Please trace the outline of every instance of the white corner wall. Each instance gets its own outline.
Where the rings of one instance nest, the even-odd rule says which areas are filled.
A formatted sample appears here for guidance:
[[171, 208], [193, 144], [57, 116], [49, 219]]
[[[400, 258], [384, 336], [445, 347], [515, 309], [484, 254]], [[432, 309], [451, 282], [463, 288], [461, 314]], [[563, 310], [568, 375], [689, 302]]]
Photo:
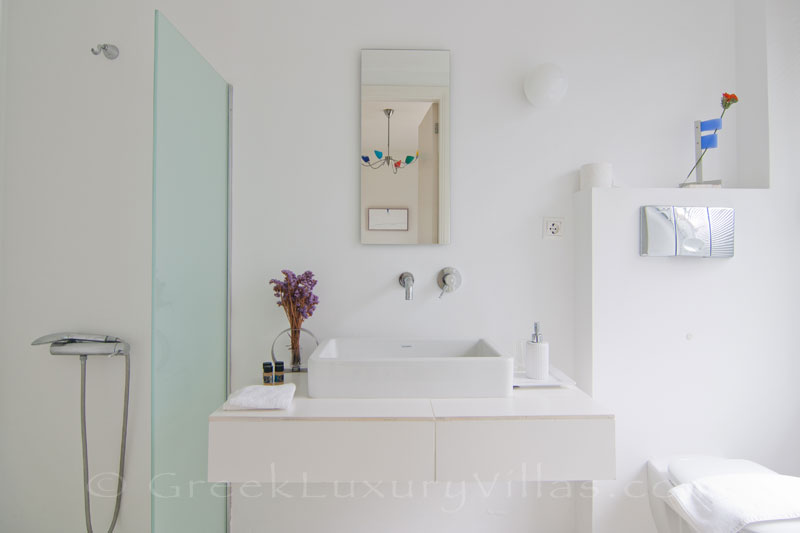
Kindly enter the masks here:
[[[600, 496], [595, 499], [595, 532], [653, 532], [645, 488], [645, 461], [684, 452], [750, 459], [787, 474], [800, 475], [800, 427], [790, 422], [800, 417], [796, 383], [800, 368], [795, 348], [794, 322], [800, 311], [800, 284], [794, 275], [800, 256], [800, 245], [783, 235], [765, 234], [764, 227], [784, 228], [798, 225], [793, 212], [798, 186], [781, 191], [680, 191], [676, 189], [595, 191], [593, 196], [594, 364], [594, 398], [617, 414], [617, 481], [597, 483]], [[731, 259], [647, 258], [638, 256], [639, 206], [653, 204], [727, 206], [736, 209], [736, 256]]]
[[[800, 108], [794, 90], [800, 82], [800, 4], [789, 1], [769, 2], [769, 63], [771, 163], [771, 189], [763, 190], [595, 189], [591, 195], [591, 230], [594, 343], [594, 397], [617, 414], [617, 481], [598, 482], [594, 521], [595, 533], [655, 532], [647, 502], [645, 464], [648, 459], [691, 453], [750, 459], [785, 474], [800, 475], [800, 397], [797, 392], [800, 363], [797, 352], [796, 320], [800, 313], [800, 280], [796, 274], [800, 258], [797, 205], [800, 195], [798, 139]], [[639, 257], [639, 206], [650, 204], [728, 206], [736, 209], [735, 257], [730, 259], [651, 258]]]

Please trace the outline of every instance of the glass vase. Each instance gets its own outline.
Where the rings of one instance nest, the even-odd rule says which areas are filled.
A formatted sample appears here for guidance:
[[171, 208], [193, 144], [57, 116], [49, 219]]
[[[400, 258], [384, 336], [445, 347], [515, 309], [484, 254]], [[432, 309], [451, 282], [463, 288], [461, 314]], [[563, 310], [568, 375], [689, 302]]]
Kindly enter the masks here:
[[304, 328], [287, 328], [279, 333], [275, 338], [272, 344], [271, 351], [271, 356], [274, 363], [278, 361], [284, 361], [286, 372], [306, 372], [308, 358], [315, 348], [319, 345], [319, 341], [312, 332]]

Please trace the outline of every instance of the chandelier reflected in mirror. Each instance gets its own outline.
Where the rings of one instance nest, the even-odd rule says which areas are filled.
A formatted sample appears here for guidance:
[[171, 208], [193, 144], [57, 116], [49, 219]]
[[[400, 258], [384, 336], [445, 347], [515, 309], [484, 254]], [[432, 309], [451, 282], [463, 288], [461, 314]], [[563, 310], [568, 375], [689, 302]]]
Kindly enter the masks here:
[[419, 151], [414, 155], [408, 155], [402, 160], [391, 157], [390, 152], [390, 146], [391, 116], [395, 113], [393, 109], [388, 108], [382, 109], [387, 119], [387, 146], [385, 154], [379, 150], [373, 150], [376, 160], [372, 161], [368, 155], [361, 155], [361, 165], [375, 169], [377, 169], [385, 166], [391, 168], [392, 172], [396, 175], [398, 170], [406, 167], [419, 159]]

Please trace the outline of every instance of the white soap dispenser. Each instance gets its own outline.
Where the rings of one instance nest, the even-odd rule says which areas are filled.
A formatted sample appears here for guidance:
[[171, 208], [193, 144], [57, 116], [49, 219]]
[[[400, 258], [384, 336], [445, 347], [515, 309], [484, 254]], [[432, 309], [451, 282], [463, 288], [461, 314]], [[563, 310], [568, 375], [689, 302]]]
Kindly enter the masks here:
[[526, 343], [525, 362], [526, 372], [527, 377], [532, 379], [543, 380], [549, 379], [549, 343], [542, 341], [542, 334], [540, 333], [539, 322], [534, 323], [534, 331], [532, 335], [531, 340]]

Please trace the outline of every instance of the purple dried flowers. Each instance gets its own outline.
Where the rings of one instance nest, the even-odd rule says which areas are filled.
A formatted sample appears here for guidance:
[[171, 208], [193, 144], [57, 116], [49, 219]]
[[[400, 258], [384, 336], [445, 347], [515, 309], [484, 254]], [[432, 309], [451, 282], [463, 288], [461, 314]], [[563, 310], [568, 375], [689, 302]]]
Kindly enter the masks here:
[[299, 276], [290, 270], [281, 270], [284, 280], [274, 279], [269, 280], [275, 295], [278, 300], [277, 305], [283, 307], [289, 322], [291, 330], [291, 347], [293, 359], [292, 364], [300, 365], [300, 354], [299, 341], [300, 331], [303, 321], [311, 317], [319, 301], [318, 297], [312, 292], [317, 283], [312, 272], [308, 270]]
[[317, 283], [312, 272], [308, 270], [299, 276], [290, 270], [281, 270], [285, 280], [271, 279], [270, 284], [274, 285], [273, 289], [275, 295], [278, 299], [277, 305], [283, 307], [291, 326], [299, 328], [304, 320], [311, 317], [319, 301], [313, 290]]

